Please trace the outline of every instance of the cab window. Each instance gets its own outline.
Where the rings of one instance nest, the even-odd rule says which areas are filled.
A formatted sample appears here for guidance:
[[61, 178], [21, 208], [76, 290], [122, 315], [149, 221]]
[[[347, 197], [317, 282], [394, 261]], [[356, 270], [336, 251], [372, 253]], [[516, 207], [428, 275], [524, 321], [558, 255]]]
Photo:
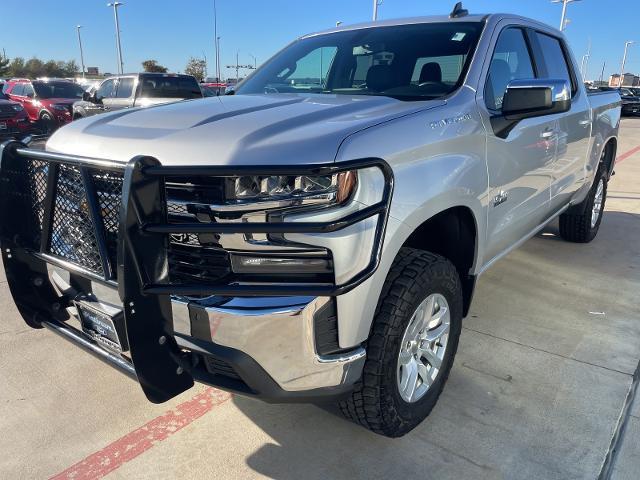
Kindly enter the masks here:
[[508, 85], [512, 80], [523, 79], [531, 79], [536, 77], [524, 33], [520, 28], [507, 28], [500, 33], [491, 61], [484, 93], [486, 106], [491, 110], [501, 110], [504, 95]]
[[133, 90], [134, 79], [129, 77], [127, 78], [121, 78], [118, 83], [115, 98], [123, 99], [130, 98], [132, 94]]
[[30, 84], [24, 84], [24, 87], [22, 95], [25, 96], [30, 97], [34, 97], [35, 94], [33, 86]]
[[96, 93], [96, 99], [101, 102], [103, 99], [112, 97], [115, 84], [115, 80], [111, 79], [103, 82], [99, 88]]
[[573, 94], [575, 94], [577, 87], [570, 70], [564, 50], [559, 39], [536, 31], [536, 37], [540, 45], [547, 71], [547, 78], [565, 80], [571, 85]]
[[13, 88], [8, 92], [12, 95], [18, 96], [22, 96], [23, 94], [24, 88], [24, 84], [23, 84], [17, 83], [19, 84], [14, 84]]

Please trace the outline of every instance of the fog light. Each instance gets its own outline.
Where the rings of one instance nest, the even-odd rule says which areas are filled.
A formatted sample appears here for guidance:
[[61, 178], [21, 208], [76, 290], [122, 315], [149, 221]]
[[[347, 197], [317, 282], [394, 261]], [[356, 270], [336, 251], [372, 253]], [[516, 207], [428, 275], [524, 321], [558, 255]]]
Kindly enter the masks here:
[[303, 257], [289, 257], [253, 256], [232, 254], [231, 257], [232, 270], [236, 273], [253, 274], [275, 274], [290, 273], [294, 274], [315, 273], [327, 273], [331, 271], [331, 260], [325, 258]]

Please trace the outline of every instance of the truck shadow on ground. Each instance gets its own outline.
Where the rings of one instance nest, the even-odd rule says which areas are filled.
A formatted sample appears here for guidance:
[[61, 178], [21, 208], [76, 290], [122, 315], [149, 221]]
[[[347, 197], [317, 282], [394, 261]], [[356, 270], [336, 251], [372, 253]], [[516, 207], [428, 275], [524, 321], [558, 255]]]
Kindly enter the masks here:
[[[372, 433], [345, 420], [334, 406], [288, 405], [271, 405], [236, 396], [233, 403], [272, 439], [247, 457], [247, 464], [257, 473], [274, 479], [379, 478], [400, 478], [410, 476], [421, 478], [594, 478], [609, 445], [610, 433], [617, 420], [629, 381], [624, 373], [615, 373], [562, 355], [563, 342], [558, 343], [559, 353], [547, 352], [527, 344], [507, 341], [474, 329], [482, 330], [481, 316], [497, 323], [510, 321], [511, 311], [488, 298], [482, 303], [463, 331], [460, 348], [448, 384], [430, 417], [412, 432], [401, 439], [389, 439]], [[590, 244], [569, 244], [559, 238], [557, 223], [551, 224], [521, 248], [496, 264], [494, 273], [480, 282], [481, 295], [487, 296], [500, 285], [500, 295], [513, 295], [525, 304], [520, 308], [546, 328], [553, 325], [554, 319], [544, 320], [545, 312], [534, 309], [540, 292], [570, 290], [566, 295], [589, 295], [578, 280], [590, 276], [601, 285], [617, 284], [625, 289], [640, 288], [640, 246], [629, 239], [640, 238], [640, 215], [610, 211], [605, 215], [598, 237]], [[562, 315], [575, 315], [574, 329], [559, 333], [568, 342], [590, 343], [592, 338], [580, 338], [576, 331], [588, 331], [588, 322], [602, 322], [571, 304]], [[628, 318], [612, 318], [610, 328], [627, 329], [626, 333], [636, 345], [640, 335], [640, 325], [629, 327]], [[550, 277], [537, 280], [530, 293], [526, 293], [526, 275], [541, 277], [546, 270]], [[636, 348], [626, 352], [630, 366], [639, 359]], [[593, 401], [598, 402], [598, 420], [592, 419]], [[628, 299], [623, 308], [632, 308]]]

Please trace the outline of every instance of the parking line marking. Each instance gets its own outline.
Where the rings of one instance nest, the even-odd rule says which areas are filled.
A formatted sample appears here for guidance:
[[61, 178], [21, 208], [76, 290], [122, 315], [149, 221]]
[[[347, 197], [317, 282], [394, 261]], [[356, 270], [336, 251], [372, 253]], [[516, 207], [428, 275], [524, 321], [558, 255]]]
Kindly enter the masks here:
[[232, 397], [230, 393], [207, 387], [206, 389], [189, 400], [118, 439], [99, 451], [94, 453], [60, 473], [53, 476], [50, 480], [92, 480], [101, 478], [115, 470], [125, 463], [134, 459], [158, 443], [164, 440]]
[[618, 156], [616, 160], [616, 164], [620, 163], [631, 156], [640, 151], [640, 145]]

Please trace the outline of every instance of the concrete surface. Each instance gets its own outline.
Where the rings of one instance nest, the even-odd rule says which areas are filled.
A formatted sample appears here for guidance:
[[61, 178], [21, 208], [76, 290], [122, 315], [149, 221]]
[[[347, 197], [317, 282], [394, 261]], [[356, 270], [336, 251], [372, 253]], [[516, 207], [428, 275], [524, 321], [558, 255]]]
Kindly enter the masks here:
[[[460, 347], [449, 381], [432, 415], [410, 435], [393, 441], [370, 433], [343, 420], [334, 409], [302, 405], [269, 405], [199, 386], [160, 406], [148, 403], [137, 385], [49, 332], [31, 330], [22, 323], [10, 299], [3, 272], [0, 276], [0, 450], [0, 478], [105, 478], [118, 479], [177, 478], [248, 478], [307, 479], [348, 478], [541, 479], [598, 478], [620, 418], [640, 357], [640, 241], [640, 152], [623, 158], [610, 185], [606, 214], [597, 239], [584, 246], [559, 241], [555, 224], [498, 263], [480, 279], [470, 315], [465, 321]], [[636, 479], [640, 470], [640, 400], [632, 405], [614, 461], [612, 479]], [[619, 155], [640, 146], [640, 119], [623, 119]]]
[[637, 480], [640, 475], [640, 419], [636, 416], [630, 416], [620, 451], [617, 457], [613, 471], [612, 478], [616, 480]]

